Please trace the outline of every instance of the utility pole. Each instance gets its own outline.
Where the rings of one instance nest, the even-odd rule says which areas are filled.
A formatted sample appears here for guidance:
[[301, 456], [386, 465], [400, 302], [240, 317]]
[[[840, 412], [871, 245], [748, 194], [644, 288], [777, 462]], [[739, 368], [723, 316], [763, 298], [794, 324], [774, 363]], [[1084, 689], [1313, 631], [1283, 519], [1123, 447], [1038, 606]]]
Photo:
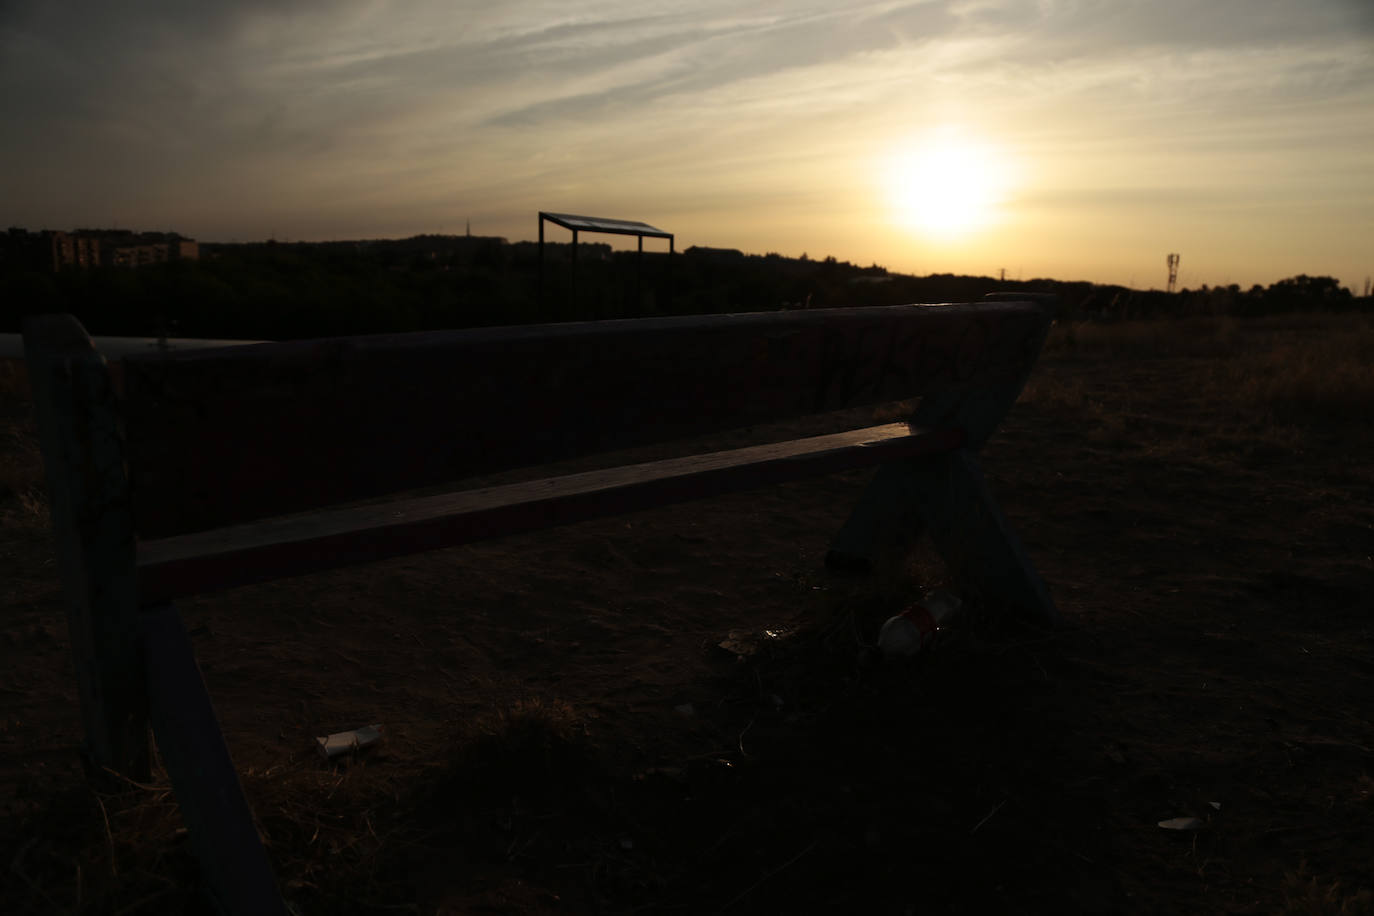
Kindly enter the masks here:
[[1176, 253], [1171, 253], [1166, 256], [1166, 261], [1168, 268], [1168, 275], [1167, 292], [1172, 293], [1175, 291], [1180, 255]]

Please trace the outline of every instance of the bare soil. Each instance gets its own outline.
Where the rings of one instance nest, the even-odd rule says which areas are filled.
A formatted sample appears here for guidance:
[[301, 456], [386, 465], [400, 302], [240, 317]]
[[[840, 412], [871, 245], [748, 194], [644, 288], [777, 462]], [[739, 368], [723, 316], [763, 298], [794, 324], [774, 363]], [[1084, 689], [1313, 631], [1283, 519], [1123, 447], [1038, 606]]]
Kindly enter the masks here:
[[[875, 664], [866, 648], [884, 619], [946, 575], [926, 543], [901, 538], [867, 578], [827, 574], [821, 558], [868, 475], [843, 475], [199, 598], [180, 608], [286, 898], [298, 913], [1374, 913], [1374, 409], [1294, 410], [1246, 383], [1237, 361], [1296, 341], [1341, 338], [1339, 324], [1287, 329], [1274, 323], [1235, 328], [1202, 347], [1186, 333], [1053, 340], [1028, 391], [983, 455], [996, 491], [1063, 612], [1064, 626], [1050, 633], [988, 612], [969, 588], [964, 609], [931, 650], [907, 664]], [[10, 913], [200, 913], [195, 868], [164, 774], [118, 795], [88, 788], [78, 760], [81, 731], [65, 621], [22, 384], [0, 400], [6, 478], [0, 479], [0, 890]], [[380, 746], [327, 764], [313, 748], [315, 736], [378, 722], [385, 730]], [[1159, 821], [1197, 817], [1198, 830], [1165, 830]]]

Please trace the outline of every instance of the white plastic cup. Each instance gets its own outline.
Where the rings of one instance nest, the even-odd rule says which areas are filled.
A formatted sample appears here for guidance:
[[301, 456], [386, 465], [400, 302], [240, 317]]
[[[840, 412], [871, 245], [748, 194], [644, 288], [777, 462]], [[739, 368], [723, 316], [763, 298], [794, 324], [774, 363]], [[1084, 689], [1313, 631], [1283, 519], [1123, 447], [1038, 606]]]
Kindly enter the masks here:
[[878, 637], [878, 646], [884, 657], [889, 660], [914, 656], [933, 641], [943, 622], [960, 608], [961, 600], [945, 590], [936, 590], [885, 622]]

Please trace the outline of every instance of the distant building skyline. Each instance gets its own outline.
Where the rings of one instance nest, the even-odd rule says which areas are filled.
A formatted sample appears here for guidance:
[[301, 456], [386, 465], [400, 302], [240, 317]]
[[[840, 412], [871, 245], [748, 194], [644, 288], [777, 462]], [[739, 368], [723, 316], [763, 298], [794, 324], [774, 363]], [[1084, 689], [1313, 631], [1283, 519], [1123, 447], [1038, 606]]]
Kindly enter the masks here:
[[[0, 270], [11, 259], [53, 270], [107, 267], [135, 268], [179, 260], [201, 260], [201, 242], [175, 232], [89, 229], [61, 230], [10, 227], [7, 235], [0, 236]], [[274, 238], [204, 243], [213, 246], [224, 245], [263, 246], [280, 245], [343, 246], [363, 252], [378, 244], [417, 252], [431, 260], [455, 254], [466, 264], [481, 258], [495, 264], [504, 249], [514, 258], [538, 259], [539, 242], [526, 240], [511, 241], [501, 236], [472, 235], [470, 225], [465, 225], [463, 234], [421, 233], [403, 237], [280, 241]], [[794, 255], [707, 246], [689, 246], [682, 252], [697, 258], [724, 263], [741, 261], [749, 257], [779, 257], [800, 262], [838, 260], [832, 255], [812, 257], [806, 252]], [[963, 272], [940, 270], [922, 272], [902, 271], [873, 261], [863, 270], [875, 273], [852, 280], [851, 285], [889, 282], [889, 273], [916, 277], [937, 276], [998, 277], [1008, 283], [1005, 270]], [[1103, 283], [1078, 276], [1037, 276], [1033, 279], [1123, 288], [1144, 292], [1160, 289], [1153, 285]], [[583, 259], [608, 261], [617, 249], [606, 241], [576, 243]], [[1361, 281], [1346, 282], [1330, 275], [1300, 271], [1281, 280], [1328, 277], [1355, 296], [1360, 295]], [[1214, 289], [1261, 290], [1266, 284], [1232, 284], [1177, 284], [1182, 291]], [[559, 261], [569, 261], [572, 247], [571, 238], [566, 241], [546, 241], [549, 257]], [[1370, 277], [1363, 277], [1363, 296], [1369, 297]], [[668, 255], [666, 251], [644, 251], [648, 255]], [[838, 259], [859, 268], [863, 262]], [[1010, 282], [1023, 282], [1019, 275]]]
[[45, 260], [54, 272], [69, 269], [85, 269], [104, 266], [135, 268], [178, 260], [199, 260], [199, 242], [174, 232], [88, 229], [64, 230], [41, 229], [31, 232], [23, 227], [11, 227], [6, 237], [9, 248], [27, 251], [27, 261]]

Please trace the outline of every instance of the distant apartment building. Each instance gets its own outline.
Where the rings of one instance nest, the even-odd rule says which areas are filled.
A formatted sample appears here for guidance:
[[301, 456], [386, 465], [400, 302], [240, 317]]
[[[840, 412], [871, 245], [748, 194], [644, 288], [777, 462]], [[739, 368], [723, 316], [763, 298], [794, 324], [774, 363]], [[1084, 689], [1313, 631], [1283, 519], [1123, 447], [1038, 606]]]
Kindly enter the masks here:
[[86, 268], [100, 266], [113, 266], [135, 268], [177, 260], [199, 260], [199, 247], [195, 240], [184, 238], [175, 233], [148, 232], [138, 233], [109, 230], [76, 230], [70, 233], [62, 231], [44, 231], [50, 242], [52, 269], [56, 271], [71, 268]]
[[54, 270], [59, 270], [65, 267], [74, 267], [85, 268], [99, 265], [101, 252], [98, 238], [57, 231], [49, 234], [51, 245], [52, 262]]

